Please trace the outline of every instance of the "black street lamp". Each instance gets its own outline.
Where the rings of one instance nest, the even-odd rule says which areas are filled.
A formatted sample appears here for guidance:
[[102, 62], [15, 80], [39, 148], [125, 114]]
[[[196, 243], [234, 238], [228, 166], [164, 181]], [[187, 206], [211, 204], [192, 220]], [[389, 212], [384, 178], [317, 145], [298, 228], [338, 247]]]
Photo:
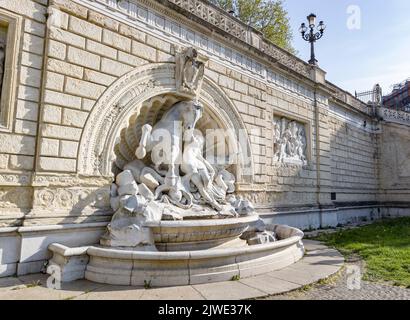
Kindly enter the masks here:
[[[314, 43], [322, 37], [325, 29], [326, 29], [326, 26], [323, 21], [320, 21], [318, 26], [317, 27], [317, 32], [315, 32], [316, 22], [316, 15], [314, 14], [310, 14], [307, 18], [309, 24], [307, 28], [306, 23], [302, 23], [300, 28], [299, 31], [301, 32], [303, 40], [310, 42], [311, 46], [311, 59], [309, 60], [309, 64], [316, 66], [318, 62], [315, 57], [314, 44]], [[310, 29], [309, 33], [306, 32]]]

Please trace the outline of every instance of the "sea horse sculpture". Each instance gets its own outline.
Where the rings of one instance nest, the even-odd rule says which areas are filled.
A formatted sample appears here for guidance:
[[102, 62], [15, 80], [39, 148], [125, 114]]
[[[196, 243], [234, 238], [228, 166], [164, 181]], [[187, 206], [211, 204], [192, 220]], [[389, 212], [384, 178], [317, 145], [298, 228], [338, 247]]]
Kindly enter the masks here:
[[183, 101], [175, 104], [170, 110], [166, 112], [158, 123], [153, 126], [147, 124], [142, 127], [142, 134], [139, 145], [135, 152], [137, 159], [144, 159], [148, 152], [151, 152], [151, 159], [157, 171], [162, 172], [161, 167], [165, 166], [169, 168], [165, 175], [165, 184], [169, 187], [174, 187], [177, 185], [179, 176], [179, 168], [178, 161], [181, 159], [182, 153], [181, 147], [184, 133], [194, 130], [197, 121], [202, 117], [203, 107], [199, 102], [191, 101]]
[[111, 204], [115, 214], [100, 244], [111, 246], [126, 246], [131, 247], [153, 245], [154, 241], [147, 223], [159, 223], [162, 218], [176, 220], [205, 217], [220, 218], [234, 217], [251, 214], [255, 210], [249, 201], [233, 195], [235, 188], [235, 178], [224, 165], [213, 166], [204, 156], [204, 145], [205, 141], [202, 135], [195, 127], [203, 112], [203, 106], [197, 102], [192, 100], [175, 103], [154, 126], [146, 124], [142, 127], [142, 134], [138, 146], [135, 151], [136, 159], [125, 165], [122, 172], [118, 175], [111, 191]]

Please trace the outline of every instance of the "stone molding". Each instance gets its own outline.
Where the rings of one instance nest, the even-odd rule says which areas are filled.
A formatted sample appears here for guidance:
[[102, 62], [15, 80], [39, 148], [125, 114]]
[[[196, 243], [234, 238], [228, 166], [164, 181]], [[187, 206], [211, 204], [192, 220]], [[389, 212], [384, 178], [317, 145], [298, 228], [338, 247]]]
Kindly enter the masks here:
[[0, 185], [3, 186], [30, 186], [31, 182], [32, 174], [28, 173], [7, 173], [1, 172], [0, 175]]
[[383, 121], [389, 122], [410, 126], [410, 113], [399, 111], [393, 109], [385, 108], [384, 109], [383, 107], [378, 109], [378, 113], [379, 117], [381, 117]]
[[20, 16], [0, 8], [0, 25], [7, 27], [6, 51], [5, 58], [2, 91], [0, 94], [0, 131], [10, 132], [12, 129], [16, 100], [18, 72], [18, 62], [19, 56], [15, 53], [20, 52], [20, 48], [22, 33], [22, 26], [23, 18]]
[[381, 132], [380, 128], [369, 118], [365, 128], [364, 123], [364, 117], [360, 115], [356, 115], [347, 109], [338, 105], [331, 103], [329, 106], [329, 116], [336, 118], [342, 121], [347, 124], [349, 124], [356, 128], [369, 133], [376, 134], [380, 134]]
[[369, 114], [368, 106], [360, 100], [355, 98], [354, 96], [338, 87], [330, 82], [326, 82], [326, 85], [328, 88], [332, 93], [331, 100], [335, 101], [333, 102], [338, 102], [342, 104], [347, 105], [365, 114]]

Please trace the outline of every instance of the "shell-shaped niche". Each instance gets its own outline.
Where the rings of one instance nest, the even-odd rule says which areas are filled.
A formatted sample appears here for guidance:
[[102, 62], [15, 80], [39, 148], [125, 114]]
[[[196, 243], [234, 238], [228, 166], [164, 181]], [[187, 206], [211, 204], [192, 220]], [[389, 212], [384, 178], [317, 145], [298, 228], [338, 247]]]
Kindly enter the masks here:
[[[146, 124], [154, 125], [160, 120], [164, 113], [170, 109], [174, 104], [180, 101], [186, 100], [186, 98], [179, 97], [174, 94], [166, 94], [153, 97], [142, 103], [140, 107], [136, 106], [136, 112], [129, 118], [127, 126], [121, 130], [121, 133], [117, 143], [114, 148], [115, 160], [113, 164], [112, 170], [115, 175], [121, 172], [126, 164], [136, 159], [135, 152], [138, 146], [141, 136], [142, 130], [142, 126]], [[200, 130], [205, 137], [211, 130], [220, 129], [226, 129], [226, 124], [224, 125], [212, 112], [208, 106], [204, 105], [204, 113], [200, 120], [197, 122], [196, 129]], [[206, 142], [204, 153], [206, 155], [213, 154], [217, 159], [226, 158], [229, 151], [227, 139], [214, 139], [212, 144]], [[149, 155], [144, 160], [148, 166], [150, 164]], [[222, 147], [217, 144], [225, 144]]]

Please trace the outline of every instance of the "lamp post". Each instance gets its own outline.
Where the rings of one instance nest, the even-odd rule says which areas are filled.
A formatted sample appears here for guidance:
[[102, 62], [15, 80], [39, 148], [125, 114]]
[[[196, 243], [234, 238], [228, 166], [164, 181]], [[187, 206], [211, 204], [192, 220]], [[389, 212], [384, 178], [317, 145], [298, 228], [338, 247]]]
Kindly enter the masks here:
[[316, 25], [316, 15], [314, 14], [310, 14], [307, 18], [308, 22], [308, 26], [307, 27], [305, 23], [302, 23], [300, 28], [299, 31], [301, 32], [303, 40], [310, 42], [311, 46], [311, 57], [309, 61], [309, 64], [316, 66], [318, 65], [318, 62], [315, 57], [314, 43], [322, 37], [326, 28], [326, 26], [323, 21], [320, 21], [318, 26], [317, 27], [317, 31], [315, 31]]

